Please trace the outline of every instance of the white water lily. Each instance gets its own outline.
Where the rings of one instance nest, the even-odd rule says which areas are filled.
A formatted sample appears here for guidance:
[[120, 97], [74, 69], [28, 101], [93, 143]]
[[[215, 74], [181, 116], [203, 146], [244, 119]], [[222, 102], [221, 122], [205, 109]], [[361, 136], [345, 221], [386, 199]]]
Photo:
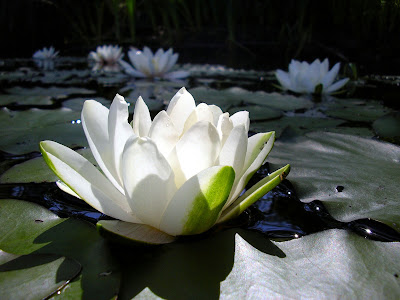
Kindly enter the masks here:
[[154, 54], [148, 47], [144, 47], [142, 51], [132, 47], [128, 52], [128, 56], [132, 64], [132, 65], [126, 62], [121, 60], [120, 62], [126, 73], [132, 76], [142, 78], [156, 78], [175, 79], [179, 79], [186, 78], [190, 74], [185, 71], [171, 71], [177, 61], [179, 55], [176, 53], [174, 54], [171, 48], [167, 51], [164, 52], [164, 50], [160, 48]]
[[[167, 109], [160, 112], [151, 120], [150, 113], [143, 99], [139, 97], [136, 103], [132, 123], [128, 123], [128, 105], [122, 96], [116, 95], [109, 109], [94, 100], [87, 100], [84, 105], [81, 118], [84, 131], [94, 157], [102, 172], [78, 153], [62, 145], [52, 141], [41, 141], [40, 146], [44, 158], [49, 166], [62, 181], [58, 184], [61, 189], [83, 200], [99, 211], [122, 221], [100, 221], [101, 225], [112, 227], [117, 234], [126, 235], [134, 239], [154, 243], [171, 242], [174, 236], [197, 234], [204, 232], [216, 224], [236, 217], [259, 198], [281, 182], [289, 170], [289, 165], [270, 174], [239, 197], [246, 184], [255, 172], [260, 168], [273, 145], [275, 132], [259, 133], [248, 138], [249, 122], [249, 114], [245, 111], [238, 112], [231, 116], [227, 113], [223, 113], [219, 107], [202, 103], [196, 106], [192, 95], [183, 88], [172, 98]], [[149, 240], [149, 236], [157, 235], [156, 240]]]
[[47, 47], [44, 48], [36, 51], [33, 55], [33, 59], [46, 60], [48, 60], [56, 58], [59, 52], [60, 51], [55, 51], [54, 47], [45, 48]]
[[301, 62], [293, 59], [289, 65], [289, 70], [288, 72], [278, 69], [275, 74], [277, 79], [284, 89], [299, 93], [315, 93], [330, 94], [342, 88], [349, 80], [349, 78], [345, 78], [338, 81], [334, 82], [338, 74], [340, 67], [340, 63], [336, 63], [329, 71], [329, 62], [327, 58], [321, 63], [319, 59], [310, 64], [305, 61]]
[[102, 46], [98, 46], [95, 51], [90, 51], [88, 58], [96, 63], [93, 70], [98, 70], [103, 69], [106, 71], [120, 71], [119, 62], [123, 57], [124, 55], [122, 52], [122, 48], [116, 45], [115, 46], [111, 45], [104, 45]]

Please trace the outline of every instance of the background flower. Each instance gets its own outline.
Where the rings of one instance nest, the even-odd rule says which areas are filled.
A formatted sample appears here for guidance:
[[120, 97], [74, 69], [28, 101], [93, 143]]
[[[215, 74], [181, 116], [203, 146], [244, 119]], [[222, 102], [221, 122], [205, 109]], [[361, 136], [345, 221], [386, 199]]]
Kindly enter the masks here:
[[340, 63], [336, 63], [329, 71], [329, 62], [327, 58], [322, 63], [317, 58], [313, 63], [309, 64], [305, 61], [301, 62], [293, 59], [289, 65], [289, 70], [288, 72], [278, 69], [275, 74], [277, 79], [284, 89], [299, 93], [316, 93], [329, 94], [340, 89], [348, 82], [349, 78], [342, 79], [334, 83], [340, 68]]
[[128, 51], [128, 56], [133, 67], [128, 63], [124, 61], [120, 62], [125, 70], [125, 72], [132, 76], [137, 77], [176, 79], [186, 78], [189, 74], [188, 72], [184, 71], [171, 71], [177, 61], [179, 55], [176, 52], [174, 55], [172, 48], [165, 52], [161, 48], [157, 50], [155, 54], [147, 47], [144, 47], [142, 51], [133, 47]]
[[47, 47], [44, 48], [36, 51], [33, 55], [33, 59], [43, 59], [41, 60], [48, 59], [52, 59], [56, 58], [59, 52], [60, 51], [55, 51], [54, 47], [45, 48]]

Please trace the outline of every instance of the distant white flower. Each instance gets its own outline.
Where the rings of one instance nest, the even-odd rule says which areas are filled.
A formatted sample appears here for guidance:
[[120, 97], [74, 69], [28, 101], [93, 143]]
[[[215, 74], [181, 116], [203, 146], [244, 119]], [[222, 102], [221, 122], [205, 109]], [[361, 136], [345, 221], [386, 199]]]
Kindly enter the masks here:
[[173, 50], [171, 48], [167, 51], [163, 52], [165, 51], [161, 48], [157, 50], [155, 54], [147, 47], [144, 47], [143, 51], [137, 49], [133, 47], [128, 51], [128, 56], [133, 66], [126, 62], [121, 60], [120, 62], [123, 67], [128, 74], [135, 77], [148, 78], [154, 78], [177, 79], [185, 78], [189, 76], [189, 72], [185, 71], [176, 71], [170, 72], [176, 63], [179, 55], [177, 53], [173, 54]]
[[46, 60], [54, 59], [58, 55], [59, 51], [55, 51], [54, 47], [52, 47], [46, 48], [46, 47], [42, 49], [37, 51], [33, 54], [33, 59], [37, 59]]
[[89, 59], [93, 60], [97, 63], [105, 65], [110, 65], [117, 64], [119, 60], [123, 58], [124, 54], [123, 55], [122, 50], [123, 49], [118, 46], [106, 45], [102, 45], [104, 46], [98, 46], [95, 51], [91, 51], [89, 54]]
[[284, 89], [299, 93], [314, 93], [329, 94], [342, 88], [349, 80], [349, 78], [342, 79], [334, 83], [340, 68], [340, 63], [336, 63], [329, 71], [329, 62], [327, 58], [321, 63], [319, 59], [310, 64], [304, 61], [303, 62], [292, 60], [289, 66], [289, 72], [278, 69], [275, 74], [277, 79]]

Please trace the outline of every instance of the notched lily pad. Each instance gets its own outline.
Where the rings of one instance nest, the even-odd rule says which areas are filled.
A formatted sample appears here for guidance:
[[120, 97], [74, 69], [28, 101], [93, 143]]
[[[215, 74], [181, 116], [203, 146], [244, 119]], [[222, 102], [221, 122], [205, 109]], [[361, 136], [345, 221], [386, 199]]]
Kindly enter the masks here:
[[263, 122], [250, 123], [250, 130], [256, 132], [262, 132], [275, 131], [277, 137], [280, 137], [283, 132], [289, 129], [294, 132], [299, 134], [303, 134], [307, 132], [318, 130], [328, 130], [328, 128], [333, 128], [345, 122], [341, 120], [330, 119], [326, 118], [318, 118], [296, 117], [290, 117], [284, 116], [278, 120], [274, 120]]
[[360, 122], [369, 122], [373, 121], [382, 116], [392, 111], [381, 104], [377, 101], [356, 99], [335, 99], [334, 101], [327, 104], [327, 109], [325, 113], [329, 116], [346, 120]]
[[[395, 228], [400, 232], [400, 203], [398, 199], [400, 188], [396, 183], [400, 181], [400, 147], [387, 143], [355, 136], [323, 132], [317, 132], [283, 141], [277, 141], [269, 157], [270, 162], [280, 164], [290, 161], [292, 168], [289, 179], [294, 185], [301, 201], [308, 202], [317, 199], [323, 201], [328, 210], [334, 218], [346, 222], [358, 219], [369, 218], [375, 219]], [[336, 186], [342, 186], [344, 190], [338, 191]]]
[[326, 298], [334, 299], [347, 297], [361, 299], [369, 298], [376, 299], [396, 299], [400, 297], [400, 281], [399, 277], [400, 263], [400, 243], [392, 243], [374, 242], [342, 230], [329, 230], [289, 241], [273, 243], [285, 254], [285, 258], [274, 256], [256, 249], [237, 234], [233, 269], [227, 277], [221, 284], [221, 291], [220, 298], [249, 299], [279, 298], [288, 298], [292, 299], [309, 298], [315, 299]]
[[[12, 167], [0, 176], [0, 183], [28, 183], [32, 182], [36, 183], [47, 182], [54, 182], [59, 179], [51, 169], [47, 165], [42, 157], [38, 157], [33, 159], [32, 159], [16, 165]], [[77, 150], [77, 152], [89, 160], [92, 164], [96, 165], [97, 164], [89, 148], [85, 148]]]
[[282, 116], [282, 112], [281, 111], [262, 106], [250, 105], [252, 106], [247, 106], [235, 107], [229, 110], [229, 112], [231, 115], [239, 111], [243, 111], [244, 110], [249, 112], [250, 119], [253, 121], [263, 120], [276, 119]]
[[50, 296], [66, 285], [70, 281], [76, 277], [81, 272], [81, 267], [79, 263], [72, 259], [55, 255], [46, 254], [14, 255], [0, 250], [0, 299], [42, 299]]
[[266, 106], [285, 111], [289, 111], [308, 108], [312, 108], [313, 104], [311, 100], [301, 97], [297, 97], [292, 95], [276, 93], [267, 93], [262, 91], [258, 91], [253, 93], [247, 97], [246, 102]]

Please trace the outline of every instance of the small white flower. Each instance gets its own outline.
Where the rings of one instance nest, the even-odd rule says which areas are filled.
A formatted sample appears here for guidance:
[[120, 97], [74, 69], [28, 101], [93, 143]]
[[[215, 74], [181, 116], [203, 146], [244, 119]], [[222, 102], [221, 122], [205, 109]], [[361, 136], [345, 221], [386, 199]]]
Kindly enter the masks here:
[[90, 59], [96, 62], [96, 64], [104, 66], [110, 66], [117, 65], [119, 61], [123, 58], [124, 54], [122, 53], [122, 49], [118, 46], [106, 45], [102, 45], [104, 46], [98, 46], [95, 51], [91, 51], [89, 54], [89, 59]]
[[123, 235], [123, 231], [138, 240], [146, 240], [149, 234], [164, 235], [164, 242], [173, 241], [173, 236], [197, 234], [204, 232], [217, 223], [223, 222], [237, 216], [253, 203], [283, 180], [289, 169], [289, 164], [266, 177], [239, 197], [242, 191], [252, 176], [263, 164], [274, 143], [275, 132], [259, 133], [248, 138], [249, 122], [249, 115], [247, 111], [240, 111], [231, 116], [216, 106], [202, 103], [196, 106], [192, 95], [183, 88], [172, 98], [167, 109], [160, 112], [151, 120], [149, 109], [140, 96], [136, 103], [132, 122], [128, 124], [128, 104], [121, 95], [117, 95], [111, 105], [110, 110], [94, 100], [86, 100], [82, 112], [82, 125], [92, 152], [102, 173], [82, 156], [67, 147], [52, 141], [41, 141], [40, 146], [44, 158], [49, 166], [63, 182], [58, 183], [61, 189], [85, 201], [97, 210], [122, 221], [100, 221], [114, 224], [117, 233]]
[[329, 94], [342, 88], [349, 80], [349, 78], [342, 79], [334, 83], [340, 68], [340, 63], [336, 63], [329, 71], [329, 62], [327, 58], [321, 63], [319, 59], [310, 64], [304, 61], [302, 62], [294, 60], [291, 61], [288, 72], [278, 69], [275, 74], [277, 79], [285, 90], [290, 90], [297, 93], [313, 93], [318, 92], [321, 87], [323, 89], [319, 91], [324, 94]]
[[133, 47], [128, 51], [128, 56], [132, 64], [132, 65], [124, 61], [120, 62], [123, 67], [128, 74], [135, 77], [146, 78], [154, 78], [177, 79], [185, 78], [189, 76], [189, 72], [183, 71], [171, 71], [177, 61], [179, 55], [176, 53], [174, 54], [171, 48], [169, 50], [164, 52], [161, 48], [157, 50], [155, 54], [147, 47], [144, 47], [143, 51], [137, 49]]
[[48, 60], [56, 58], [59, 52], [60, 51], [55, 51], [54, 47], [52, 47], [46, 48], [46, 47], [42, 49], [37, 51], [33, 54], [33, 59]]

